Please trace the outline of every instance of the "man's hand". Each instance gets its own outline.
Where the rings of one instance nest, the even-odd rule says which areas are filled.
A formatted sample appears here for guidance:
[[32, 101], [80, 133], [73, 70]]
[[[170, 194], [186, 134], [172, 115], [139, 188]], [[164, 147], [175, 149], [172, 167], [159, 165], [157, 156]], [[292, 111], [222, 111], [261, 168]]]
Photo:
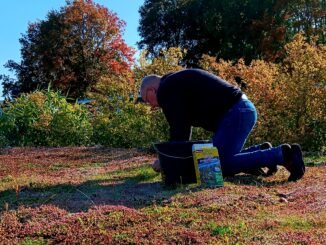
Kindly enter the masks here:
[[160, 162], [157, 158], [157, 161], [156, 159], [152, 165], [153, 170], [157, 172], [160, 172], [161, 170]]

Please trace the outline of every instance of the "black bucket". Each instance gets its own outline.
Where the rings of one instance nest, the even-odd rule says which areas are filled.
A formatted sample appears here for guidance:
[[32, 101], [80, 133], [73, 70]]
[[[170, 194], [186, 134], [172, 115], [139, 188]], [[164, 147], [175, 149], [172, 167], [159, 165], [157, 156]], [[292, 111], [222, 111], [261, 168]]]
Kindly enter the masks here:
[[178, 141], [174, 142], [166, 142], [153, 144], [160, 160], [162, 179], [165, 185], [172, 186], [183, 184], [197, 183], [197, 176], [192, 154], [192, 145], [197, 144], [210, 143], [210, 141]]

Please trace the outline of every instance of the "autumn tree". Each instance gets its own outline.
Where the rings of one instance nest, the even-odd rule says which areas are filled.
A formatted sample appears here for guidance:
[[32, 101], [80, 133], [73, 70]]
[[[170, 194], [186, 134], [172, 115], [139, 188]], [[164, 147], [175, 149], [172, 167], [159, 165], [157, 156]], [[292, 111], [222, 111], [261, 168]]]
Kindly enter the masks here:
[[103, 78], [122, 77], [130, 72], [130, 68], [133, 62], [133, 57], [134, 51], [128, 47], [122, 38], [122, 34], [125, 23], [118, 18], [116, 14], [110, 11], [103, 6], [96, 4], [91, 0], [76, 0], [67, 2], [67, 4], [58, 11], [50, 11], [46, 19], [29, 24], [27, 32], [20, 39], [22, 60], [18, 63], [10, 59], [5, 66], [16, 74], [17, 80], [11, 78], [7, 76], [2, 76], [2, 82], [4, 90], [4, 95], [10, 96], [45, 88], [49, 86], [62, 92], [73, 98], [84, 96], [86, 92], [94, 90], [96, 86]]
[[325, 23], [326, 25], [325, 10], [326, 4], [325, 0], [277, 0], [273, 2], [272, 8], [266, 9], [262, 17], [263, 18], [252, 20], [251, 31], [258, 41], [256, 44], [256, 48], [264, 60], [273, 61], [278, 61], [285, 58], [286, 52], [284, 48], [286, 43], [290, 42], [297, 33], [304, 33], [305, 37], [310, 41], [316, 36], [318, 36], [318, 43], [325, 44], [326, 41], [325, 36]]
[[300, 32], [304, 33], [308, 41], [313, 40], [315, 36], [318, 36], [318, 43], [325, 44], [326, 40], [325, 32], [326, 20], [326, 0], [290, 0], [288, 6], [288, 17], [287, 21], [289, 24], [288, 30], [292, 35]]
[[179, 48], [170, 48], [168, 49], [162, 49], [159, 57], [154, 57], [151, 59], [147, 59], [147, 51], [143, 50], [140, 55], [138, 64], [135, 66], [134, 71], [136, 79], [140, 82], [143, 77], [147, 75], [154, 74], [160, 75], [162, 76], [170, 72], [175, 72], [184, 68], [180, 65], [181, 61], [185, 54], [186, 53]]
[[231, 0], [146, 0], [139, 11], [141, 16], [139, 30], [141, 38], [139, 48], [146, 48], [153, 56], [158, 56], [161, 48], [180, 47], [188, 50], [183, 62], [189, 65], [196, 66], [202, 55], [206, 54], [227, 60], [236, 60], [243, 57], [247, 64], [253, 59], [262, 58], [272, 61], [279, 59], [285, 53], [281, 51], [285, 44], [299, 31], [304, 31], [306, 35], [324, 35], [325, 17], [325, 0], [251, 0], [245, 1]]

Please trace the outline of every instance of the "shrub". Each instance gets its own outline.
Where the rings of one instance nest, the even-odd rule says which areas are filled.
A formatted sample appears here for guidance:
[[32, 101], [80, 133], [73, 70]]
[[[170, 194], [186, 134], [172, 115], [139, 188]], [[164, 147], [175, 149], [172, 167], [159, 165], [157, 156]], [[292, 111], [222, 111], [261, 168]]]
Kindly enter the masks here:
[[259, 60], [252, 61], [250, 65], [246, 65], [241, 58], [236, 64], [221, 60], [217, 63], [214, 57], [203, 56], [201, 64], [205, 69], [209, 70], [236, 85], [240, 86], [253, 102], [257, 108], [259, 116], [258, 123], [249, 140], [249, 143], [258, 143], [265, 140], [271, 141], [275, 143], [288, 142], [297, 142], [303, 145], [306, 150], [320, 150], [325, 147], [326, 93], [325, 85], [326, 77], [326, 49], [324, 45], [317, 45], [315, 42], [307, 43], [302, 35], [297, 35], [292, 42], [286, 45], [286, 58], [282, 64], [274, 64]]
[[46, 92], [37, 91], [29, 94], [24, 94], [13, 101], [4, 108], [4, 112], [0, 120], [0, 127], [1, 137], [7, 140], [8, 145], [19, 146], [55, 146], [80, 145], [89, 144], [92, 133], [92, 128], [88, 111], [80, 105], [74, 104], [69, 104], [59, 93], [50, 91]]
[[315, 39], [308, 43], [302, 35], [296, 35], [293, 41], [285, 46], [286, 53], [286, 57], [284, 61], [284, 65], [280, 68], [281, 72], [280, 77], [282, 84], [283, 95], [280, 99], [280, 105], [286, 116], [287, 124], [289, 130], [285, 135], [294, 140], [303, 144], [304, 147], [314, 150], [320, 150], [326, 146], [326, 67], [326, 46], [322, 44], [318, 45]]
[[148, 148], [154, 142], [166, 139], [167, 131], [168, 126], [162, 114], [158, 111], [152, 111], [148, 106], [141, 104], [136, 104], [132, 102], [120, 103], [119, 107], [108, 113], [99, 113], [94, 119], [94, 129], [93, 142], [104, 145], [116, 147], [137, 147], [135, 148], [143, 147]]

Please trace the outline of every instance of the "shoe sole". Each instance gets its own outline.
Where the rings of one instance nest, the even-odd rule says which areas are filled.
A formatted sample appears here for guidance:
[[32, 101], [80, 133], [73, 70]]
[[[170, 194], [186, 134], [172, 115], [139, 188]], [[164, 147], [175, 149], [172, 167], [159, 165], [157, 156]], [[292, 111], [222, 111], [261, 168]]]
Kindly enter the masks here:
[[300, 145], [296, 144], [292, 144], [294, 145], [291, 145], [292, 153], [292, 166], [291, 173], [288, 179], [288, 181], [296, 181], [300, 179], [304, 176], [305, 170], [305, 166], [303, 160], [302, 153]]

